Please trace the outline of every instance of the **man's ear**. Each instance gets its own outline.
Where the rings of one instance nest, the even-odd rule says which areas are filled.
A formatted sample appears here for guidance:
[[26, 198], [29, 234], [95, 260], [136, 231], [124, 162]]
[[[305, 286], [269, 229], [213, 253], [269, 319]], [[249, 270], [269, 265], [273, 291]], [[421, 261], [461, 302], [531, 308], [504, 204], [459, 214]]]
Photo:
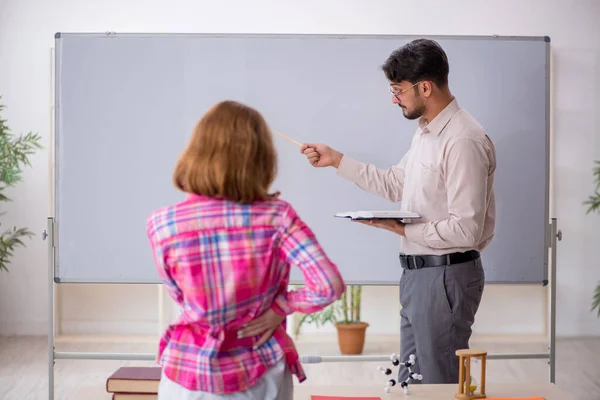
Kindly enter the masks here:
[[433, 88], [433, 86], [431, 82], [427, 81], [423, 81], [421, 84], [421, 91], [423, 96], [427, 97], [431, 96]]

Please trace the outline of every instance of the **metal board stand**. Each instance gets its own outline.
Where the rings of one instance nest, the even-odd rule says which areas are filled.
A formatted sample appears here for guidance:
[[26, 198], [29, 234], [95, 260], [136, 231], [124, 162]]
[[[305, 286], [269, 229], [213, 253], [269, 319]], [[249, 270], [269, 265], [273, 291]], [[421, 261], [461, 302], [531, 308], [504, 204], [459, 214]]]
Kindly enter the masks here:
[[[43, 240], [48, 240], [48, 310], [49, 314], [48, 343], [48, 400], [54, 400], [54, 372], [55, 360], [59, 359], [116, 360], [139, 361], [150, 361], [155, 360], [155, 354], [136, 353], [101, 353], [79, 352], [55, 352], [55, 275], [56, 227], [54, 218], [50, 216], [47, 220], [47, 228], [42, 233]], [[556, 352], [556, 266], [557, 240], [562, 240], [562, 233], [557, 230], [557, 218], [552, 218], [550, 226], [550, 231], [547, 246], [551, 251], [550, 274], [549, 286], [550, 296], [549, 351], [545, 353], [499, 354], [488, 354], [487, 360], [534, 359], [548, 359], [549, 369], [549, 379], [551, 383], [555, 383]], [[389, 361], [389, 355], [357, 356], [328, 356], [306, 355], [301, 357], [302, 363], [311, 364], [326, 362], [382, 362]]]

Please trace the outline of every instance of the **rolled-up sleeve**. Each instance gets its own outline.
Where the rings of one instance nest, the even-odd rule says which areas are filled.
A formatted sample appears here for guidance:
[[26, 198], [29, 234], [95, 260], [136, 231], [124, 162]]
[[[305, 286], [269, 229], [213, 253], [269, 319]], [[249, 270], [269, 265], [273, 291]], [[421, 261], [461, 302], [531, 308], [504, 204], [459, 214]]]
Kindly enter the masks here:
[[490, 175], [494, 164], [490, 157], [490, 147], [485, 141], [478, 139], [459, 139], [449, 144], [443, 166], [443, 173], [445, 177], [447, 196], [448, 218], [441, 220], [424, 223], [416, 223], [405, 225], [406, 240], [435, 249], [460, 248], [470, 248], [477, 245], [482, 237], [486, 212], [490, 199], [489, 195]]

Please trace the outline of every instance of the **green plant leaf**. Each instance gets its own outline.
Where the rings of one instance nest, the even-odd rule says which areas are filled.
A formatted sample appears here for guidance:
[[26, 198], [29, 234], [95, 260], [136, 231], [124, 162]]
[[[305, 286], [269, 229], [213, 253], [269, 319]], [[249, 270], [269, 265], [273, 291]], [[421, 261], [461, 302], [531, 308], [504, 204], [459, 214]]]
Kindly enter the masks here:
[[600, 209], [600, 192], [596, 192], [594, 196], [589, 196], [588, 200], [583, 203], [588, 206], [588, 208], [586, 212], [587, 214], [595, 212], [598, 212]]
[[24, 243], [21, 238], [27, 237], [31, 237], [35, 235], [33, 233], [24, 228], [17, 229], [15, 226], [12, 230], [8, 230], [3, 233], [0, 237], [0, 269], [7, 271], [10, 258], [14, 255], [14, 249], [17, 247], [24, 247]]
[[[593, 170], [593, 174], [595, 185], [595, 190], [593, 195], [589, 196], [587, 201], [583, 203], [588, 206], [586, 213], [587, 214], [594, 212], [598, 212], [600, 209], [600, 160], [595, 161], [596, 166]], [[600, 317], [600, 284], [599, 282], [595, 289], [595, 292], [592, 301], [591, 311], [597, 310], [597, 317]]]
[[[36, 150], [41, 149], [41, 137], [39, 134], [30, 132], [24, 135], [15, 136], [11, 132], [6, 120], [0, 116], [0, 202], [6, 202], [10, 200], [3, 191], [8, 187], [12, 187], [21, 182], [23, 169], [25, 167], [31, 166], [30, 156], [34, 154]], [[0, 239], [0, 270], [8, 271], [8, 266], [16, 248], [25, 246], [23, 238], [33, 236], [33, 233], [25, 228], [18, 228], [14, 227], [1, 234]], [[0, 104], [0, 113], [5, 107]], [[4, 214], [0, 212], [0, 216]]]
[[594, 212], [600, 211], [600, 159], [594, 162], [596, 166], [593, 170], [593, 175], [595, 186], [594, 194], [589, 196], [587, 201], [583, 203], [588, 206], [586, 213], [588, 214]]
[[595, 291], [592, 303], [591, 311], [593, 311], [597, 308], [597, 317], [600, 317], [600, 282], [596, 285]]

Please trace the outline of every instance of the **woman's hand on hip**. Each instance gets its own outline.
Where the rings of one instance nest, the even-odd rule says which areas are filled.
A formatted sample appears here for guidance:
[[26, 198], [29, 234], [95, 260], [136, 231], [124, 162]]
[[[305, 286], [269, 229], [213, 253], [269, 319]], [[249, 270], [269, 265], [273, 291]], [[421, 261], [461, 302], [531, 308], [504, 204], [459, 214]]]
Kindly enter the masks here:
[[238, 332], [238, 338], [257, 336], [262, 334], [259, 340], [254, 344], [254, 348], [260, 347], [270, 339], [274, 332], [286, 318], [286, 317], [277, 313], [271, 309], [270, 309], [244, 326]]

